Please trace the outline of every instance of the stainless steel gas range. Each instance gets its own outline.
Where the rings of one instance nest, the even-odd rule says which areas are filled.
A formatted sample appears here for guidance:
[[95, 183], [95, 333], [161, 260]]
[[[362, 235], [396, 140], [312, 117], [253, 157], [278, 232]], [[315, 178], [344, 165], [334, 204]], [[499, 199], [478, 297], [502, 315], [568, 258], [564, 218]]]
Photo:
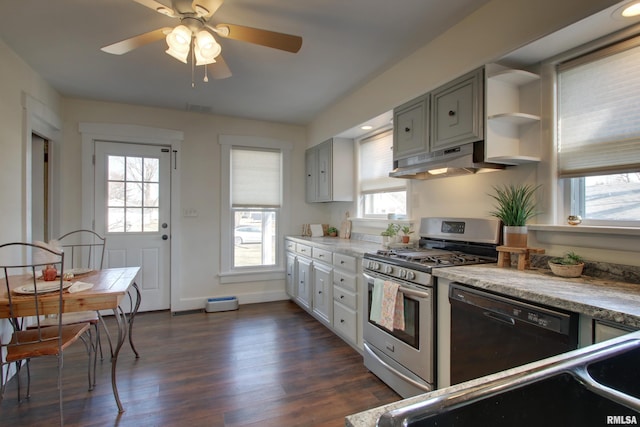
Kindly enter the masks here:
[[[436, 386], [435, 370], [435, 326], [436, 312], [435, 281], [431, 273], [433, 268], [439, 268], [497, 262], [496, 248], [500, 242], [500, 224], [499, 220], [471, 218], [431, 218], [421, 218], [419, 243], [417, 248], [386, 248], [374, 253], [366, 253], [363, 258], [363, 271], [368, 290], [363, 331], [365, 366], [404, 398], [433, 390]], [[370, 319], [375, 282], [387, 281], [399, 284], [398, 296], [403, 298], [404, 328], [389, 330]]]

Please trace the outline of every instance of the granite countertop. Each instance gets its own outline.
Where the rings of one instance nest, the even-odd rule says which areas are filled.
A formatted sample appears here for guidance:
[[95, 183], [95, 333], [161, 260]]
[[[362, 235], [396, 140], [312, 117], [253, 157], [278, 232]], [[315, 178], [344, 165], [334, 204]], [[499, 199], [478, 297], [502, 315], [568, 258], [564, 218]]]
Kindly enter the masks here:
[[314, 246], [331, 251], [341, 253], [358, 257], [362, 257], [366, 252], [375, 252], [382, 247], [381, 243], [377, 243], [363, 240], [351, 239], [345, 239], [337, 237], [316, 237], [294, 236], [286, 236], [286, 239], [300, 243]]
[[[434, 276], [534, 302], [583, 314], [597, 319], [608, 320], [640, 329], [640, 284], [585, 276], [577, 278], [564, 278], [553, 275], [548, 269], [538, 268], [522, 271], [512, 268], [501, 268], [493, 264], [452, 267], [431, 270]], [[593, 345], [584, 348], [501, 372], [406, 399], [345, 417], [346, 427], [356, 427], [375, 426], [378, 418], [384, 413], [391, 410], [401, 408], [436, 397], [456, 393], [464, 393], [466, 389], [494, 380], [514, 375], [519, 375], [530, 370], [543, 367], [550, 363], [581, 352], [592, 351]], [[640, 332], [635, 332], [634, 336], [640, 337]], [[603, 343], [594, 346], [607, 344]]]
[[453, 267], [432, 270], [434, 276], [534, 302], [579, 313], [598, 319], [612, 321], [640, 329], [640, 284], [622, 282], [586, 276], [575, 278], [564, 278], [553, 275], [548, 269], [534, 269], [522, 271], [512, 268], [502, 268], [492, 265]]

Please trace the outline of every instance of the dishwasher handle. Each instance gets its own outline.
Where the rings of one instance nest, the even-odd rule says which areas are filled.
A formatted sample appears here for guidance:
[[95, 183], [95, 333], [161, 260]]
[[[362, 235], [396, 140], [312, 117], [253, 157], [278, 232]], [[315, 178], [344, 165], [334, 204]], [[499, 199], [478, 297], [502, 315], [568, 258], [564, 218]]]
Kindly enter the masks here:
[[510, 325], [511, 326], [515, 326], [516, 322], [514, 318], [503, 314], [489, 311], [485, 311], [484, 310], [483, 315], [493, 320]]

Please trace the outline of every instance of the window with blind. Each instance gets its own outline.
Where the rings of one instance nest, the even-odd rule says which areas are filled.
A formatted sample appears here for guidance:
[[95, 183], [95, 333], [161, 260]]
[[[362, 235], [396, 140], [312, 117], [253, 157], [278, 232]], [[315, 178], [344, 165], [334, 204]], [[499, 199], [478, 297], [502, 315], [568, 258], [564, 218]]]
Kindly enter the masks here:
[[391, 129], [359, 141], [359, 170], [360, 216], [367, 218], [382, 218], [391, 213], [402, 215], [407, 215], [406, 188], [406, 180], [391, 178], [387, 175], [393, 168], [392, 148], [393, 140], [393, 133]]
[[243, 147], [233, 147], [230, 154], [231, 174], [231, 189], [230, 193], [234, 240], [232, 262], [232, 268], [264, 266], [272, 266], [277, 264], [277, 237], [277, 226], [282, 197], [282, 156], [279, 150], [262, 149]]
[[640, 221], [640, 102], [640, 67], [640, 36], [590, 53], [558, 65], [558, 177], [566, 179], [570, 185], [571, 213], [582, 215], [585, 224], [604, 224]]

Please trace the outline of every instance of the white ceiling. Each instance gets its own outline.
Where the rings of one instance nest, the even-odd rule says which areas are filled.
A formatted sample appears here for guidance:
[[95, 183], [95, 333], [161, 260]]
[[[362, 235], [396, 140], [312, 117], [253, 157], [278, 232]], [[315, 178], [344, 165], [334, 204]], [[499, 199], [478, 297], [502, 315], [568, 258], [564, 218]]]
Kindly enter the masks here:
[[[191, 66], [181, 63], [164, 53], [167, 44], [162, 40], [120, 56], [100, 52], [101, 47], [157, 28], [177, 25], [179, 21], [157, 13], [131, 0], [0, 0], [0, 38], [39, 74], [64, 96], [110, 101], [183, 110], [189, 108], [218, 114], [305, 125], [319, 112], [436, 36], [482, 5], [486, 0], [226, 0], [211, 19], [212, 24], [227, 23], [243, 25], [302, 36], [302, 49], [295, 54], [228, 39], [219, 39], [224, 57], [233, 74], [229, 79], [202, 81], [203, 67], [196, 68], [195, 88], [191, 88]], [[169, 6], [170, 0], [157, 0]]]

